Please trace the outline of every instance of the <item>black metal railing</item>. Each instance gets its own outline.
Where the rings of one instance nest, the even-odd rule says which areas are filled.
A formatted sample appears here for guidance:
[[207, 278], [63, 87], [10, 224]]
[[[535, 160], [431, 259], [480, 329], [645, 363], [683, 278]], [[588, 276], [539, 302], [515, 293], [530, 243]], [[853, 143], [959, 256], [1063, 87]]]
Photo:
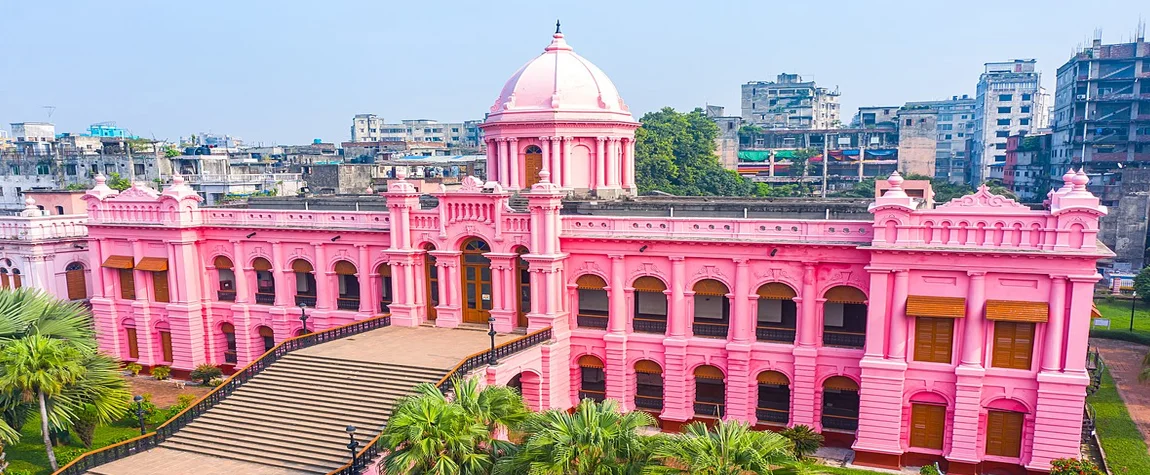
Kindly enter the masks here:
[[297, 294], [295, 297], [295, 305], [302, 305], [314, 308], [316, 306], [317, 298], [315, 295], [303, 295]]
[[341, 297], [337, 299], [337, 308], [341, 310], [358, 310], [360, 301], [358, 297]]
[[236, 292], [231, 290], [217, 290], [217, 296], [219, 301], [235, 301], [236, 296]]
[[389, 301], [381, 301], [380, 304], [380, 313], [390, 313], [389, 306], [392, 303]]
[[712, 323], [698, 322], [694, 322], [692, 327], [694, 335], [698, 336], [716, 338], [726, 338], [728, 334], [729, 323]]
[[863, 348], [865, 345], [866, 337], [864, 333], [842, 332], [824, 331], [823, 340], [824, 345], [829, 346], [852, 348]]
[[663, 408], [663, 400], [661, 397], [645, 396], [635, 395], [635, 406], [638, 408], [660, 410]]
[[756, 410], [756, 417], [758, 421], [762, 422], [786, 424], [789, 420], [789, 412], [785, 410], [774, 409], [759, 407]]
[[794, 343], [795, 339], [796, 331], [795, 329], [766, 327], [756, 327], [756, 339], [762, 341], [769, 341], [789, 343]]
[[609, 317], [599, 315], [577, 314], [577, 325], [579, 328], [583, 328], [606, 329], [608, 325]]
[[268, 305], [273, 305], [275, 302], [275, 293], [263, 293], [257, 292], [255, 295], [255, 301], [257, 304]]
[[725, 411], [725, 405], [720, 403], [714, 403], [698, 401], [693, 403], [695, 417], [722, 418]]
[[1089, 348], [1087, 356], [1086, 368], [1090, 378], [1090, 382], [1087, 388], [1087, 394], [1092, 395], [1099, 389], [1102, 381], [1102, 376], [1105, 369], [1105, 365], [1101, 357], [1096, 348]]
[[156, 428], [155, 432], [147, 434], [84, 454], [59, 470], [53, 475], [80, 475], [98, 466], [156, 447], [216, 405], [223, 401], [244, 384], [290, 352], [372, 330], [389, 326], [391, 322], [390, 314], [346, 325], [291, 338], [282, 342], [230, 377], [219, 386], [184, 410]]
[[578, 393], [579, 400], [588, 399], [598, 402], [603, 402], [605, 399], [605, 391], [593, 390], [580, 390]]
[[665, 317], [661, 319], [636, 317], [633, 321], [633, 329], [637, 332], [661, 334], [665, 334], [667, 329], [667, 321]]
[[849, 431], [856, 431], [858, 427], [858, 417], [837, 416], [825, 414], [822, 417], [822, 426], [826, 428]]

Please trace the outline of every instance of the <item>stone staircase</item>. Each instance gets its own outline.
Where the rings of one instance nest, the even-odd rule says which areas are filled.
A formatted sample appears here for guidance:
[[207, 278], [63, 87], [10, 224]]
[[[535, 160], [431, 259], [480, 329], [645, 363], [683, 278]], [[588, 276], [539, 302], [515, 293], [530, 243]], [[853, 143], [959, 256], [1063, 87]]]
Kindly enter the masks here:
[[[449, 369], [405, 366], [325, 357], [290, 352], [159, 446], [165, 448], [277, 467], [300, 474], [327, 474], [350, 461], [346, 425], [355, 425], [355, 437], [362, 445], [377, 435], [397, 400], [412, 393], [413, 387], [422, 382], [437, 383]], [[99, 467], [89, 473], [101, 474]]]

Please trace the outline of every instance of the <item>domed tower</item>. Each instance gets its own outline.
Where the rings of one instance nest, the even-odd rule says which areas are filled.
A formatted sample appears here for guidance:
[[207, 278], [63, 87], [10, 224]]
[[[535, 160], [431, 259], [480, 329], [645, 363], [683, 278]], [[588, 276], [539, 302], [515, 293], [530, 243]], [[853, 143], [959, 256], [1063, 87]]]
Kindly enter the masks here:
[[634, 157], [634, 131], [639, 126], [611, 81], [600, 69], [574, 52], [564, 39], [557, 22], [556, 32], [544, 52], [519, 69], [506, 83], [483, 125], [487, 144], [488, 178], [511, 190], [526, 190], [539, 181], [540, 172], [547, 171], [551, 182], [576, 194], [608, 198], [635, 194]]

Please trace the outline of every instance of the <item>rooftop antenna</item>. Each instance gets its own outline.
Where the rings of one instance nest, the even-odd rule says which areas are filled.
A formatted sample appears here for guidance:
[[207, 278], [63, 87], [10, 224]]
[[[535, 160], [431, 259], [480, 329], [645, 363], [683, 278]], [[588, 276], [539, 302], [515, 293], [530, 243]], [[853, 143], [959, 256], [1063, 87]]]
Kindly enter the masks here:
[[50, 119], [56, 108], [56, 106], [48, 105], [44, 105], [46, 106], [42, 106], [46, 111], [48, 119]]

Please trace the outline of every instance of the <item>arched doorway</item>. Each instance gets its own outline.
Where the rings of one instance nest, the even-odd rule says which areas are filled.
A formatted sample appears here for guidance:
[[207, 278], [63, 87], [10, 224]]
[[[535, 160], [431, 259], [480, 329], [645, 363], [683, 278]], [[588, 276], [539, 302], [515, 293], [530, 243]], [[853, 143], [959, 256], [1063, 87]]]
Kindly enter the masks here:
[[338, 289], [337, 308], [341, 310], [350, 310], [354, 311], [359, 309], [360, 297], [360, 289], [356, 266], [350, 262], [345, 260], [340, 260], [334, 265], [334, 270], [337, 275], [338, 283]]
[[525, 156], [524, 167], [525, 175], [524, 188], [529, 188], [540, 181], [539, 174], [542, 170], [543, 160], [542, 151], [539, 146], [532, 145], [525, 148]]
[[391, 266], [387, 263], [381, 263], [377, 268], [376, 272], [380, 279], [381, 290], [380, 297], [380, 313], [385, 314], [390, 313], [389, 306], [393, 302], [392, 285]]
[[603, 361], [597, 357], [592, 355], [583, 355], [578, 360], [578, 364], [580, 371], [579, 400], [590, 399], [595, 401], [602, 402], [605, 398], [605, 375]]
[[727, 295], [729, 291], [728, 287], [721, 282], [711, 279], [706, 279], [698, 282], [693, 286], [694, 296], [694, 318], [692, 328], [695, 336], [721, 338], [727, 338], [730, 318], [730, 303]]
[[72, 262], [67, 265], [65, 269], [65, 273], [68, 296], [69, 300], [82, 300], [88, 298], [86, 279], [86, 273], [83, 264], [79, 262]]
[[792, 344], [795, 342], [797, 315], [797, 306], [793, 299], [796, 297], [796, 292], [788, 285], [778, 282], [763, 284], [758, 290], [756, 329], [756, 339], [760, 341], [769, 341]]
[[275, 344], [274, 333], [272, 329], [266, 326], [260, 326], [257, 331], [260, 338], [263, 344], [263, 351], [266, 352], [274, 348]]
[[317, 286], [313, 266], [307, 261], [303, 259], [297, 259], [292, 262], [291, 267], [296, 279], [296, 289], [295, 304], [312, 307], [316, 307], [317, 293]]
[[135, 360], [139, 359], [138, 338], [135, 320], [130, 318], [123, 321], [123, 325], [125, 333], [125, 340], [127, 344], [128, 355], [128, 359]]
[[516, 287], [518, 294], [516, 301], [517, 309], [517, 326], [522, 327], [527, 327], [529, 323], [526, 315], [531, 311], [531, 281], [530, 277], [529, 264], [523, 256], [528, 252], [525, 247], [520, 247], [515, 250], [517, 255], [516, 262]]
[[694, 370], [695, 384], [694, 411], [695, 417], [720, 419], [725, 415], [725, 391], [724, 374], [719, 368], [709, 365], [701, 365]]
[[636, 408], [661, 411], [663, 407], [663, 386], [662, 369], [658, 363], [650, 360], [640, 360], [635, 363], [636, 381], [635, 404]]
[[789, 378], [781, 372], [775, 371], [762, 371], [757, 377], [758, 386], [757, 393], [756, 420], [761, 424], [779, 424], [786, 425], [789, 421], [790, 393]]
[[252, 261], [252, 267], [255, 272], [256, 280], [256, 287], [255, 300], [257, 304], [271, 305], [275, 303], [276, 293], [274, 277], [271, 264], [266, 258], [258, 257]]
[[438, 279], [437, 258], [429, 252], [436, 250], [433, 244], [426, 244], [424, 247], [425, 290], [427, 319], [433, 322], [437, 317], [437, 307], [440, 301]]
[[218, 283], [217, 300], [222, 301], [235, 301], [236, 296], [235, 289], [235, 275], [233, 269], [233, 263], [228, 257], [220, 255], [214, 258], [213, 262], [213, 266], [216, 270]]
[[859, 414], [859, 385], [853, 380], [843, 376], [833, 376], [824, 381], [823, 388], [822, 416], [821, 420], [823, 428], [853, 432], [857, 430]]
[[235, 327], [230, 323], [225, 322], [220, 325], [220, 330], [224, 338], [225, 347], [224, 358], [225, 363], [230, 364], [236, 364], [237, 360], [237, 346], [235, 332]]
[[464, 301], [462, 322], [475, 323], [487, 323], [492, 305], [492, 290], [490, 261], [484, 254], [491, 251], [489, 245], [481, 239], [470, 239], [462, 246], [462, 265], [463, 269], [462, 278], [462, 285]]
[[824, 345], [849, 348], [861, 348], [865, 347], [867, 312], [866, 297], [861, 290], [848, 286], [836, 286], [826, 291], [824, 307], [824, 328], [823, 341]]
[[666, 285], [656, 277], [644, 276], [636, 279], [632, 285], [634, 289], [634, 313], [632, 325], [635, 332], [665, 334], [667, 326], [668, 297], [665, 293]]
[[161, 350], [162, 361], [169, 364], [174, 361], [171, 333], [169, 322], [162, 321], [156, 324], [156, 329], [158, 334]]
[[593, 274], [586, 274], [577, 278], [576, 282], [577, 288], [577, 307], [576, 324], [580, 328], [607, 329], [609, 316], [609, 301], [606, 289], [607, 285], [603, 278]]

